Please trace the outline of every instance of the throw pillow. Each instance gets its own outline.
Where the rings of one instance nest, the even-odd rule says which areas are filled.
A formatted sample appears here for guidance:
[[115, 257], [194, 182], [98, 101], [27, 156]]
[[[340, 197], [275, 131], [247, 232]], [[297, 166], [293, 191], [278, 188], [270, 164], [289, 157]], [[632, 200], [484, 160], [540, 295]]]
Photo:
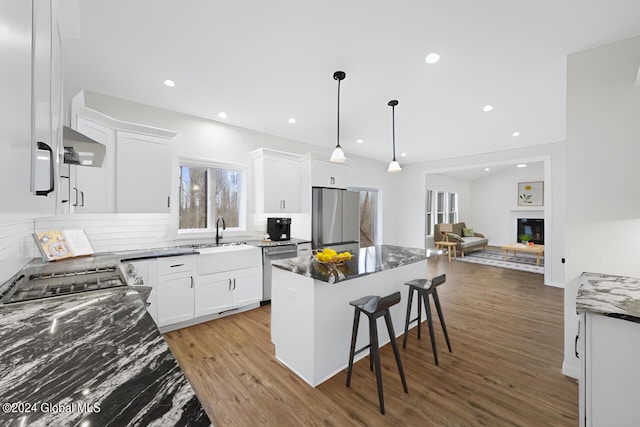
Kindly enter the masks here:
[[447, 233], [447, 235], [449, 239], [449, 241], [454, 241], [462, 243], [465, 241], [462, 238], [462, 237], [457, 234], [453, 233]]
[[464, 228], [463, 231], [463, 237], [474, 237], [474, 232], [473, 228]]

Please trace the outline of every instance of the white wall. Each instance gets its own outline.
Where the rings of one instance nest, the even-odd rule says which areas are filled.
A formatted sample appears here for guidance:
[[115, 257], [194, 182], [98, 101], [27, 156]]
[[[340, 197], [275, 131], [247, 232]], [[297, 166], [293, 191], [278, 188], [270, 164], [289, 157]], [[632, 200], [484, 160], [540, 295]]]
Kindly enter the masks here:
[[544, 166], [543, 162], [528, 163], [526, 168], [516, 168], [515, 165], [471, 182], [471, 203], [472, 209], [468, 216], [464, 218], [468, 225], [484, 235], [489, 239], [489, 244], [493, 246], [500, 246], [516, 242], [517, 227], [516, 222], [517, 218], [544, 218], [544, 206], [538, 207], [522, 207], [517, 205], [517, 186], [519, 182], [536, 181], [544, 181]]
[[567, 227], [566, 231], [567, 283], [565, 290], [565, 356], [563, 369], [565, 373], [576, 377], [579, 373], [579, 360], [574, 357], [574, 339], [577, 332], [578, 317], [575, 313], [575, 299], [581, 273], [586, 271], [640, 277], [637, 242], [640, 237], [640, 200], [637, 189], [640, 179], [640, 87], [634, 86], [640, 65], [640, 36], [568, 56], [567, 177]]

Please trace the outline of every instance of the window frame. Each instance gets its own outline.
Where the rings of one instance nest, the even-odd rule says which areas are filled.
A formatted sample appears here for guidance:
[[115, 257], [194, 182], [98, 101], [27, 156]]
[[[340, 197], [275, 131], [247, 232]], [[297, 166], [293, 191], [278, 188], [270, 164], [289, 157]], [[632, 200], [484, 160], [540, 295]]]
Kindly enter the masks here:
[[[214, 190], [210, 184], [214, 173], [211, 171], [217, 169], [238, 171], [241, 175], [241, 179], [239, 195], [239, 209], [238, 227], [226, 227], [225, 235], [232, 235], [239, 232], [246, 232], [247, 228], [247, 211], [248, 189], [248, 180], [250, 179], [247, 166], [242, 164], [232, 163], [211, 159], [206, 159], [177, 156], [175, 169], [177, 175], [175, 179], [176, 185], [175, 191], [177, 203], [174, 204], [174, 217], [173, 221], [176, 239], [199, 238], [215, 237], [215, 218], [211, 216], [210, 207], [214, 197], [215, 197]], [[180, 229], [181, 171], [182, 166], [198, 168], [205, 168], [210, 170], [208, 174], [208, 194], [206, 195], [207, 203], [208, 228], [192, 229]]]

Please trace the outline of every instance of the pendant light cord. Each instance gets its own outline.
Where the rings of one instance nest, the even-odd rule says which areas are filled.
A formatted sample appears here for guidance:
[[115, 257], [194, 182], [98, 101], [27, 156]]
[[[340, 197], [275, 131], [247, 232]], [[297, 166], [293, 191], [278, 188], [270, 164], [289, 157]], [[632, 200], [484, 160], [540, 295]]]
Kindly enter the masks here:
[[340, 89], [341, 79], [338, 79], [338, 86], [337, 107], [337, 147], [340, 147], [339, 138], [340, 140]]
[[396, 161], [395, 146], [395, 105], [392, 105], [392, 131], [393, 151], [393, 161]]

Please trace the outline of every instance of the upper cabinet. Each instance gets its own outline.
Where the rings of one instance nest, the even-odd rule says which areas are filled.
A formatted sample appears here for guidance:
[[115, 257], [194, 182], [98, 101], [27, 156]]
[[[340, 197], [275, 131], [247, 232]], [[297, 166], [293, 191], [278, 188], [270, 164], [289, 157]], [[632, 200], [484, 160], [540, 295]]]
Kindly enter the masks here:
[[55, 213], [56, 168], [58, 157], [58, 126], [61, 116], [61, 96], [62, 74], [59, 37], [57, 27], [57, 0], [39, 1], [9, 0], [0, 2], [0, 56], [2, 63], [0, 86], [0, 166], [0, 179], [4, 182], [3, 199], [9, 201], [2, 206], [3, 213], [15, 212], [20, 214], [51, 215]]
[[116, 206], [118, 212], [169, 212], [170, 205], [171, 159], [168, 139], [156, 136], [122, 131], [117, 131], [116, 182]]
[[292, 154], [262, 148], [251, 152], [253, 162], [253, 182], [255, 209], [256, 213], [297, 213], [301, 211], [301, 168], [299, 156]]
[[332, 163], [328, 161], [313, 159], [309, 159], [304, 162], [308, 162], [308, 168], [310, 173], [311, 185], [315, 187], [346, 188], [347, 186], [347, 165]]
[[[106, 153], [102, 168], [68, 165], [69, 193], [69, 212], [81, 212], [158, 213], [170, 213], [172, 138], [177, 134], [172, 131], [121, 121], [84, 106], [84, 93], [80, 92], [72, 98], [71, 111], [71, 128], [106, 146]], [[62, 178], [66, 177], [63, 170]]]

